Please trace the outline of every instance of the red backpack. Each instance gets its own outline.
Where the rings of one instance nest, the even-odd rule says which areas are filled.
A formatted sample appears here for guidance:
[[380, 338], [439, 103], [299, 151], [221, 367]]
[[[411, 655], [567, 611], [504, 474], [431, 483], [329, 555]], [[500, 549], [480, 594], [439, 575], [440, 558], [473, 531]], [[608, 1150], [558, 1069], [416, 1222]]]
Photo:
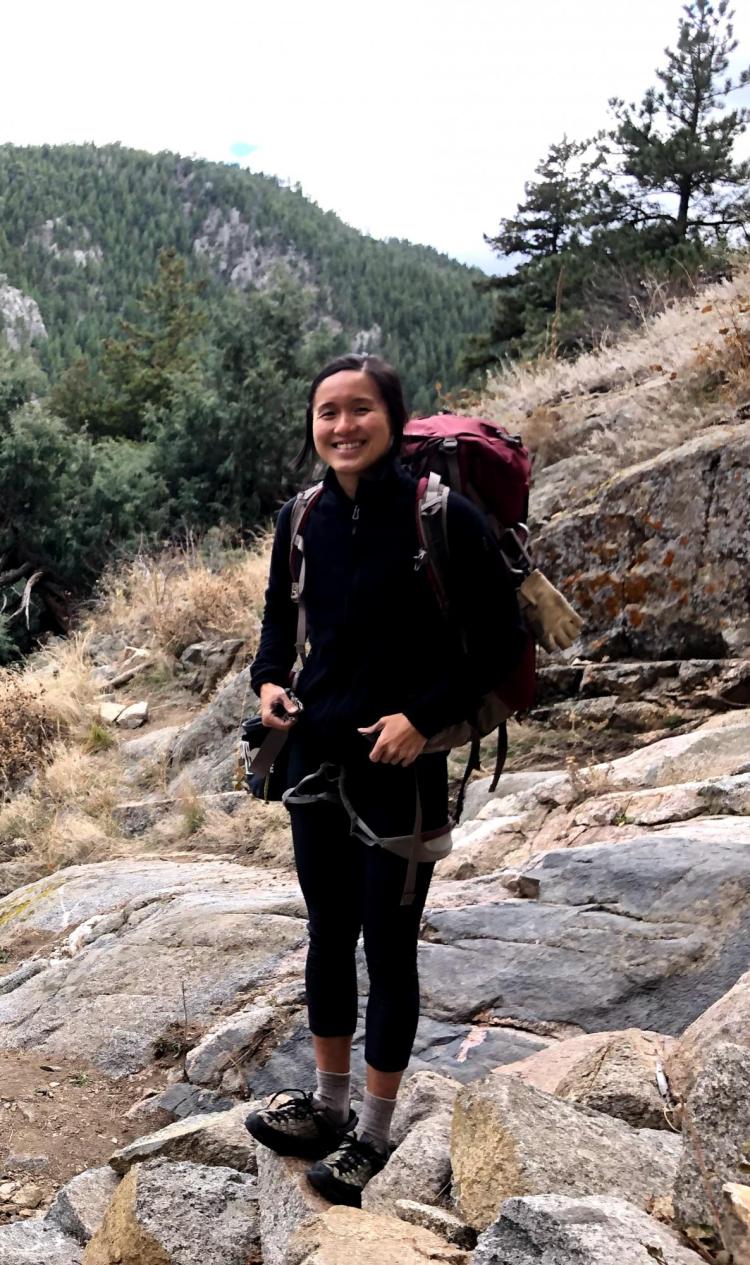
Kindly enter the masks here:
[[[528, 531], [526, 525], [531, 469], [529, 455], [519, 436], [511, 436], [499, 423], [445, 414], [406, 423], [400, 455], [403, 464], [418, 480], [416, 509], [419, 544], [428, 575], [442, 611], [460, 629], [460, 613], [450, 610], [447, 581], [450, 544], [446, 529], [447, 499], [450, 491], [458, 492], [476, 504], [490, 524], [511, 574], [519, 586], [533, 568], [527, 549]], [[536, 645], [530, 630], [522, 659], [509, 675], [498, 666], [498, 676], [474, 717], [440, 732], [428, 741], [425, 751], [444, 751], [471, 743], [471, 750], [458, 799], [456, 818], [460, 816], [465, 788], [472, 771], [479, 768], [480, 739], [498, 729], [498, 748], [492, 790], [496, 788], [507, 754], [507, 721], [510, 716], [528, 710], [534, 699], [536, 675]], [[323, 487], [319, 484], [298, 495], [291, 519], [291, 553], [292, 595], [298, 606], [297, 653], [305, 662], [306, 624], [302, 595], [304, 584], [304, 527]]]
[[[443, 414], [406, 423], [400, 456], [403, 464], [418, 479], [417, 526], [429, 576], [442, 611], [460, 628], [460, 612], [451, 612], [446, 583], [450, 545], [446, 530], [446, 503], [450, 491], [459, 492], [480, 509], [495, 535], [509, 571], [519, 588], [533, 566], [527, 549], [529, 534], [527, 526], [531, 468], [530, 457], [519, 436], [511, 436], [500, 424], [482, 419]], [[471, 748], [457, 807], [459, 817], [465, 788], [472, 771], [479, 768], [480, 739], [498, 729], [497, 756], [491, 788], [494, 792], [507, 757], [507, 721], [510, 716], [527, 711], [533, 703], [536, 683], [536, 644], [530, 629], [521, 659], [510, 673], [503, 671], [498, 661], [498, 674], [473, 719], [432, 737], [425, 750], [446, 750], [471, 742]]]

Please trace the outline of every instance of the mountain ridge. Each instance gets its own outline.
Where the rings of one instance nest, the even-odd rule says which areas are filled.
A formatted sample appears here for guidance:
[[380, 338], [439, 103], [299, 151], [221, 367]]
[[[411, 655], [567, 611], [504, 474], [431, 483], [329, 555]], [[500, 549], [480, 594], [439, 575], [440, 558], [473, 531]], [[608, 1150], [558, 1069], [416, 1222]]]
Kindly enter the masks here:
[[95, 360], [102, 339], [116, 332], [118, 318], [133, 319], [139, 294], [153, 278], [156, 254], [170, 247], [190, 261], [191, 273], [205, 281], [211, 301], [220, 301], [223, 289], [269, 288], [278, 269], [314, 293], [316, 316], [342, 335], [342, 349], [377, 350], [400, 366], [413, 407], [427, 407], [433, 402], [436, 382], [449, 389], [461, 383], [460, 356], [466, 338], [480, 329], [488, 312], [488, 299], [474, 287], [483, 274], [430, 248], [393, 239], [380, 241], [358, 231], [278, 179], [228, 165], [162, 151], [156, 155], [115, 144], [107, 146], [82, 145], [0, 146], [0, 269], [9, 283], [37, 302], [49, 337], [38, 349], [44, 368], [54, 377], [82, 353]]

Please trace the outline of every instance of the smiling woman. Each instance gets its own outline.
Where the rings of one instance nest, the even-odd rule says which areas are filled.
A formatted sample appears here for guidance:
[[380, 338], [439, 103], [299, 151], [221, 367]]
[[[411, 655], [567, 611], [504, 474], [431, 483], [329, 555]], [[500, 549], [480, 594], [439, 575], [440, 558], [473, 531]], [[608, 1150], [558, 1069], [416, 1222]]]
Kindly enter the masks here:
[[384, 456], [394, 443], [387, 408], [374, 380], [361, 370], [342, 370], [323, 381], [316, 392], [313, 415], [313, 440], [318, 455], [335, 473], [345, 492], [354, 498], [360, 475]]
[[[304, 524], [304, 606], [310, 649], [294, 687], [303, 707], [288, 693], [298, 633], [298, 611], [292, 596], [290, 556], [302, 547], [295, 500], [281, 509], [276, 530], [260, 645], [252, 670], [252, 686], [260, 696], [263, 725], [289, 733], [286, 805], [290, 812], [297, 872], [308, 909], [310, 941], [306, 967], [307, 1001], [317, 1067], [317, 1091], [297, 1090], [290, 1101], [253, 1111], [246, 1123], [256, 1138], [277, 1151], [318, 1160], [308, 1172], [309, 1181], [332, 1201], [359, 1205], [362, 1187], [387, 1162], [390, 1123], [400, 1082], [410, 1057], [420, 1012], [416, 938], [435, 862], [451, 848], [446, 754], [423, 752], [429, 737], [472, 714], [485, 687], [480, 667], [465, 656], [457, 630], [443, 618], [422, 562], [417, 530], [417, 484], [397, 460], [407, 413], [398, 374], [380, 358], [351, 355], [333, 361], [314, 379], [308, 399], [305, 440], [298, 465], [314, 451], [328, 468]], [[446, 580], [471, 645], [483, 645], [481, 628], [504, 642], [509, 669], [524, 640], [515, 592], [483, 516], [465, 499], [450, 492], [446, 507], [450, 558]], [[365, 1029], [366, 1087], [359, 1127], [350, 1106], [350, 1049], [358, 1014], [356, 944], [362, 930], [370, 984]]]

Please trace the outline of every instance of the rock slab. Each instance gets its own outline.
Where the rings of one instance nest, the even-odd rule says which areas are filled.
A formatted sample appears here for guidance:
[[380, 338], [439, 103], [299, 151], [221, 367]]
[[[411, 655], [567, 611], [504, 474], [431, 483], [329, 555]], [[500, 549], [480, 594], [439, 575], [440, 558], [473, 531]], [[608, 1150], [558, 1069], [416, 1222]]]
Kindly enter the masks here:
[[701, 1259], [696, 1253], [681, 1246], [671, 1233], [640, 1209], [621, 1199], [599, 1196], [575, 1199], [552, 1195], [511, 1198], [503, 1205], [499, 1220], [481, 1235], [472, 1260], [474, 1265], [611, 1265], [615, 1262], [627, 1265], [697, 1265]]
[[653, 1199], [670, 1193], [681, 1149], [680, 1138], [657, 1130], [636, 1130], [619, 1120], [577, 1107], [506, 1076], [492, 1076], [462, 1089], [457, 1096], [453, 1122], [452, 1157], [455, 1202], [460, 1215], [477, 1230], [483, 1230], [493, 1223], [504, 1200], [516, 1196], [554, 1193], [570, 1197], [612, 1194], [644, 1207]]
[[83, 1248], [77, 1242], [54, 1227], [37, 1220], [11, 1223], [0, 1227], [0, 1262], [4, 1265], [81, 1265]]
[[334, 1207], [297, 1231], [290, 1243], [284, 1265], [429, 1265], [468, 1265], [470, 1258], [466, 1252], [441, 1240], [428, 1230], [407, 1224], [396, 1218], [377, 1215], [346, 1207]]
[[256, 1171], [256, 1143], [243, 1125], [252, 1105], [244, 1102], [227, 1111], [207, 1113], [186, 1118], [133, 1141], [113, 1154], [109, 1161], [111, 1168], [122, 1176], [135, 1164], [157, 1158], [188, 1161], [199, 1164], [232, 1168], [244, 1173]]
[[573, 1024], [587, 1032], [635, 1027], [678, 1035], [735, 983], [747, 966], [747, 946], [750, 935], [750, 816], [702, 818], [659, 830], [645, 831], [629, 841], [550, 851], [521, 873], [526, 897], [429, 912], [425, 922], [419, 960], [424, 1012], [437, 1020], [460, 1020], [483, 1012], [524, 1029], [541, 1023]]

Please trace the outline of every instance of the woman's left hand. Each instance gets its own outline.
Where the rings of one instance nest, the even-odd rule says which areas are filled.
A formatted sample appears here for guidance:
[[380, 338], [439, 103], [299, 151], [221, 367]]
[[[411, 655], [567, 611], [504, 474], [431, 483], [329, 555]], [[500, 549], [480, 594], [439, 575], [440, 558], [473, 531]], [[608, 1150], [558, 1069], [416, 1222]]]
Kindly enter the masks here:
[[423, 750], [427, 741], [411, 723], [402, 712], [382, 717], [372, 725], [358, 730], [363, 736], [379, 732], [379, 736], [370, 754], [370, 761], [406, 765], [411, 765]]

